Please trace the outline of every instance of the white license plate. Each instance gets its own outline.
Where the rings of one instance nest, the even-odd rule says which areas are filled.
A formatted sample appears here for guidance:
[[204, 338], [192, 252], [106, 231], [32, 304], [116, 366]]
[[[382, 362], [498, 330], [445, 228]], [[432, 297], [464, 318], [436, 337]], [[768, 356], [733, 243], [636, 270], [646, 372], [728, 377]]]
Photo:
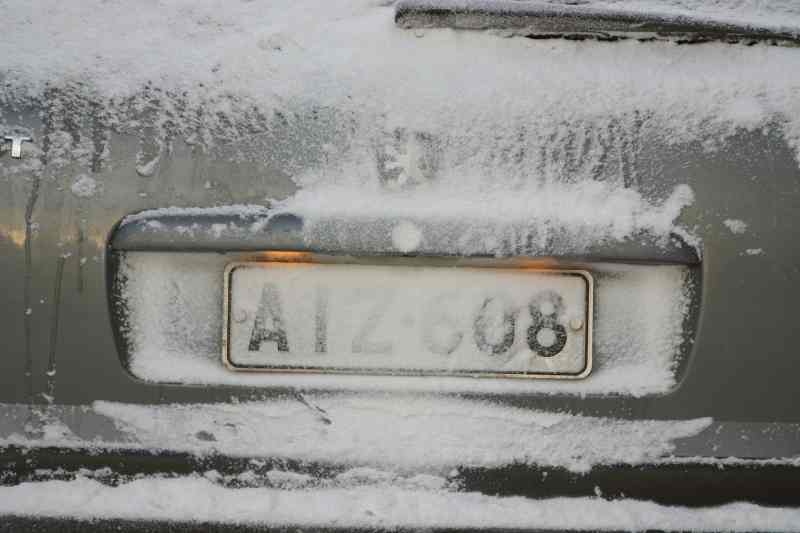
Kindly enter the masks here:
[[592, 277], [585, 271], [502, 268], [264, 262], [231, 263], [225, 271], [225, 295], [223, 361], [230, 370], [286, 372], [325, 372], [581, 378], [591, 371]]

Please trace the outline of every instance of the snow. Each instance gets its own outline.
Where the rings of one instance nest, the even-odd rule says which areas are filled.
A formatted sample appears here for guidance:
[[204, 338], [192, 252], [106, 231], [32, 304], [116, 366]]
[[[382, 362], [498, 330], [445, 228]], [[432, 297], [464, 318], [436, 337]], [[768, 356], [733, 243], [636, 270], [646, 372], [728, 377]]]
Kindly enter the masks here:
[[226, 522], [314, 527], [392, 528], [514, 528], [647, 531], [658, 530], [747, 532], [752, 531], [795, 531], [800, 518], [800, 510], [738, 503], [709, 508], [683, 508], [627, 499], [607, 500], [600, 498], [559, 498], [536, 500], [519, 497], [500, 497], [443, 490], [408, 489], [396, 486], [286, 490], [270, 488], [224, 488], [201, 476], [169, 478], [142, 478], [112, 487], [87, 478], [64, 481], [30, 482], [11, 487], [0, 487], [0, 513], [59, 517], [141, 519], [201, 522]]
[[596, 287], [593, 371], [588, 378], [572, 382], [459, 378], [455, 377], [372, 376], [293, 374], [260, 374], [231, 372], [224, 367], [221, 360], [222, 288], [224, 267], [232, 258], [218, 254], [144, 253], [128, 252], [120, 270], [124, 285], [122, 293], [128, 313], [125, 333], [131, 344], [130, 372], [146, 381], [194, 384], [225, 384], [245, 386], [302, 387], [342, 390], [438, 391], [503, 394], [538, 393], [581, 395], [592, 394], [621, 394], [637, 396], [667, 392], [676, 385], [683, 354], [681, 347], [688, 332], [684, 332], [684, 319], [692, 294], [685, 266], [591, 265]]
[[727, 219], [722, 222], [733, 234], [743, 234], [747, 229], [747, 223], [741, 220], [737, 219]]
[[410, 222], [406, 221], [402, 221], [393, 228], [391, 236], [394, 247], [401, 252], [408, 253], [418, 249], [423, 237], [421, 230], [417, 226]]
[[94, 196], [99, 189], [99, 184], [95, 179], [85, 174], [82, 174], [76, 177], [70, 189], [74, 195], [80, 198], [90, 198]]
[[[139, 450], [189, 453], [199, 457], [220, 455], [248, 459], [256, 468], [262, 459], [287, 465], [271, 474], [275, 482], [319, 486], [327, 477], [310, 479], [297, 477], [292, 464], [318, 463], [348, 472], [336, 482], [350, 486], [358, 480], [389, 479], [409, 485], [442, 485], [459, 467], [500, 468], [515, 464], [560, 468], [582, 474], [599, 465], [655, 465], [696, 462], [697, 444], [715, 435], [711, 419], [665, 420], [630, 420], [519, 408], [505, 402], [409, 393], [302, 393], [295, 390], [273, 399], [223, 403], [154, 405], [139, 405], [99, 401], [88, 407], [44, 406], [31, 413], [25, 408], [14, 409], [0, 428], [0, 445], [30, 448], [55, 447], [88, 451]], [[763, 462], [729, 457], [719, 464], [759, 464]], [[798, 458], [769, 459], [774, 464], [797, 464]]]
[[[565, 468], [575, 472], [585, 472], [600, 464], [650, 464], [669, 459], [678, 440], [697, 435], [712, 423], [709, 418], [668, 421], [601, 418], [516, 408], [496, 402], [442, 398], [426, 395], [410, 395], [400, 398], [378, 394], [365, 396], [351, 394], [306, 395], [303, 402], [292, 399], [226, 404], [147, 406], [96, 401], [92, 410], [111, 419], [127, 438], [125, 445], [129, 447], [135, 443], [147, 449], [183, 451], [202, 454], [223, 451], [228, 455], [248, 457], [276, 457], [299, 460], [442, 475], [454, 467], [467, 466], [497, 467], [512, 464], [532, 464]], [[320, 420], [321, 412], [329, 423]]]
[[126, 216], [122, 221], [122, 225], [143, 221], [154, 230], [159, 230], [162, 226], [158, 221], [148, 220], [154, 217], [189, 217], [194, 215], [229, 216], [234, 216], [243, 218], [263, 216], [267, 215], [269, 211], [266, 207], [261, 205], [241, 204], [228, 205], [213, 207], [167, 207], [147, 210]]
[[275, 487], [286, 489], [295, 489], [314, 483], [314, 477], [309, 475], [286, 471], [271, 470], [266, 473], [267, 480]]
[[[289, 213], [303, 217], [305, 241], [312, 246], [353, 251], [383, 249], [387, 221], [402, 220], [399, 226], [391, 228], [394, 248], [405, 251], [402, 246], [413, 243], [416, 251], [470, 255], [578, 255], [590, 248], [634, 238], [665, 244], [673, 233], [683, 234], [691, 243], [697, 240], [676, 222], [682, 210], [693, 203], [694, 195], [689, 186], [679, 185], [662, 201], [651, 201], [636, 191], [613, 184], [590, 180], [572, 184], [557, 183], [543, 185], [532, 182], [511, 186], [506, 182], [496, 182], [485, 176], [459, 174], [440, 178], [436, 184], [401, 192], [360, 190], [357, 194], [348, 186], [338, 184], [310, 185], [285, 201], [274, 203], [275, 213]], [[406, 224], [414, 224], [413, 237], [405, 234]], [[426, 236], [417, 243], [416, 232]]]

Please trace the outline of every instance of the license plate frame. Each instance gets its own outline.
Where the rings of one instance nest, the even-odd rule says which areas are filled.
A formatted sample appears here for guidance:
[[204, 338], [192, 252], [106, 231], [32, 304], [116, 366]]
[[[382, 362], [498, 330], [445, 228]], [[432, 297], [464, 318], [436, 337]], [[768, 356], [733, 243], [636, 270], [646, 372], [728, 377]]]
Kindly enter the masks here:
[[[236, 372], [286, 374], [337, 374], [451, 377], [578, 380], [587, 377], [592, 372], [592, 347], [594, 304], [594, 282], [592, 274], [586, 270], [571, 268], [544, 268], [538, 264], [522, 261], [494, 265], [483, 261], [476, 262], [441, 260], [427, 263], [423, 257], [413, 261], [383, 261], [379, 258], [352, 258], [346, 262], [309, 260], [306, 256], [300, 261], [292, 258], [290, 254], [272, 253], [268, 259], [237, 261], [227, 264], [224, 270], [223, 300], [222, 362], [227, 369]], [[325, 269], [329, 267], [355, 269], [365, 267], [388, 269], [381, 272], [387, 273], [405, 268], [439, 269], [449, 267], [448, 273], [462, 273], [466, 272], [480, 276], [495, 274], [512, 274], [518, 276], [553, 276], [550, 280], [566, 276], [581, 282], [585, 292], [582, 298], [584, 307], [580, 317], [582, 336], [581, 344], [583, 365], [578, 370], [575, 366], [570, 372], [509, 369], [480, 369], [436, 368], [368, 367], [302, 364], [262, 365], [243, 364], [235, 358], [234, 333], [236, 320], [233, 316], [235, 305], [234, 301], [235, 275], [245, 269], [257, 269], [261, 272], [289, 265], [293, 268], [300, 266], [312, 266]]]

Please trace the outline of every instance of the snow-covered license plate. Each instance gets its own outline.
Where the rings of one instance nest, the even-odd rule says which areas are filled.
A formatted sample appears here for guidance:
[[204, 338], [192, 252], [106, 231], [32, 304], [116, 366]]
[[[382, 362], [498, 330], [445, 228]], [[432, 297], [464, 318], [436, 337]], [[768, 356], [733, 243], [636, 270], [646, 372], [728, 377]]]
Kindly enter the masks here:
[[571, 270], [542, 270], [519, 268], [476, 268], [427, 266], [255, 262], [230, 264], [225, 273], [223, 361], [232, 370], [285, 372], [289, 371], [408, 374], [443, 374], [530, 377], [584, 378], [591, 369], [592, 278], [588, 272]]

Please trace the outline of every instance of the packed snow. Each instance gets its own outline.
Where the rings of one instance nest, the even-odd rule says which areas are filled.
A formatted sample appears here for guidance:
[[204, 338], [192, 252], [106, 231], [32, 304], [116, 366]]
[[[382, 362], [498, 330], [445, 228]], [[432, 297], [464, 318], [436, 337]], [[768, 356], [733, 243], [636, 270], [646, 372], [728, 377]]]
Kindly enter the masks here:
[[318, 527], [435, 528], [525, 528], [571, 530], [614, 530], [635, 531], [660, 530], [732, 532], [769, 531], [795, 531], [800, 520], [800, 510], [775, 508], [743, 503], [696, 509], [667, 506], [627, 499], [607, 500], [600, 498], [557, 498], [540, 500], [438, 490], [409, 489], [390, 485], [376, 487], [287, 490], [268, 488], [222, 488], [203, 476], [172, 478], [142, 478], [113, 487], [91, 479], [24, 483], [13, 487], [0, 487], [0, 513], [57, 517], [142, 519], [199, 522], [221, 522]]
[[487, 401], [461, 400], [412, 395], [401, 398], [378, 395], [365, 397], [346, 395], [307, 395], [304, 403], [293, 399], [233, 404], [144, 406], [96, 401], [94, 411], [109, 418], [127, 437], [127, 447], [135, 443], [146, 448], [206, 453], [223, 450], [230, 455], [249, 457], [275, 457], [350, 465], [444, 473], [458, 466], [502, 466], [516, 463], [560, 467], [577, 472], [584, 472], [599, 464], [648, 464], [670, 459], [677, 440], [697, 435], [709, 426], [711, 419], [663, 421], [599, 418], [515, 408]]
[[[682, 420], [628, 420], [532, 410], [486, 400], [470, 400], [418, 394], [324, 394], [302, 393], [294, 391], [274, 399], [242, 402], [203, 404], [139, 405], [100, 401], [71, 410], [56, 407], [31, 413], [19, 410], [0, 426], [0, 442], [3, 446], [50, 447], [85, 450], [140, 450], [188, 453], [199, 457], [220, 455], [245, 458], [255, 465], [261, 460], [295, 461], [299, 464], [321, 464], [350, 471], [347, 478], [411, 478], [422, 475], [445, 479], [458, 468], [502, 468], [514, 464], [584, 473], [603, 465], [655, 465], [697, 461], [691, 446], [713, 433], [710, 418]], [[790, 457], [777, 460], [780, 464], [797, 464], [797, 460]], [[316, 487], [325, 479], [315, 478], [308, 483]], [[285, 482], [300, 484], [303, 480], [296, 476]], [[284, 477], [302, 473], [288, 469]], [[728, 458], [732, 463], [749, 460]], [[441, 483], [431, 478], [427, 484]]]
[[[597, 467], [619, 464], [632, 466], [687, 465], [800, 467], [800, 427], [796, 424], [738, 423], [705, 419], [677, 420], [626, 419], [532, 410], [511, 405], [507, 400], [490, 401], [407, 393], [314, 393], [288, 388], [285, 393], [270, 399], [210, 404], [136, 405], [109, 402], [71, 406], [53, 404], [48, 406], [2, 405], [4, 416], [0, 418], [0, 445], [35, 449], [52, 447], [101, 453], [137, 450], [189, 454], [200, 459], [231, 455], [243, 459], [243, 471], [226, 474], [225, 481], [263, 486], [267, 469], [277, 469], [272, 477], [288, 477], [302, 487], [341, 485], [344, 481], [405, 479], [410, 483], [418, 476], [428, 476], [426, 486], [456, 480], [463, 464], [470, 468], [502, 468], [519, 463], [541, 470], [555, 468], [581, 474]], [[425, 458], [410, 451], [416, 446], [433, 446], [447, 450]], [[316, 472], [291, 466], [294, 460], [299, 465], [328, 464], [336, 473]], [[364, 444], [384, 447], [385, 455], [369, 448], [362, 456], [358, 449]], [[312, 444], [319, 439], [333, 447], [331, 453]], [[40, 479], [57, 476], [59, 472], [43, 472]], [[484, 428], [490, 428], [495, 434], [484, 435]], [[598, 441], [596, 449], [585, 437]], [[289, 453], [288, 457], [276, 456], [272, 453]], [[533, 441], [519, 443], [520, 437]]]

